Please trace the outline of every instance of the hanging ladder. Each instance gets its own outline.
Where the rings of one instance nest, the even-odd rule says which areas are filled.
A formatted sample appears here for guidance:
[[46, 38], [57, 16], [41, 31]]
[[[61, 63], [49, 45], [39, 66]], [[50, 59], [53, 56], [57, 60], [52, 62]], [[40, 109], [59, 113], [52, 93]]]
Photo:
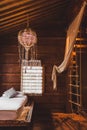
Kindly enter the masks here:
[[79, 58], [77, 53], [78, 49], [77, 46], [74, 46], [74, 49], [72, 53], [71, 62], [69, 70], [69, 101], [71, 109], [72, 112], [76, 112], [80, 110], [81, 108], [81, 93], [80, 78], [80, 68], [78, 64], [78, 58]]

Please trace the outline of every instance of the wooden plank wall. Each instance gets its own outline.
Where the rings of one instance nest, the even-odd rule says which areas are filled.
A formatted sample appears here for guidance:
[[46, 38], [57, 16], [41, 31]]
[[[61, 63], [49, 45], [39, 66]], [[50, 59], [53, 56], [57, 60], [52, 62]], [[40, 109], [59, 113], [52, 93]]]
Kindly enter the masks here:
[[[54, 64], [58, 65], [62, 62], [64, 54], [65, 44], [65, 38], [63, 37], [57, 38], [59, 37], [46, 37], [40, 36], [39, 38], [38, 36], [37, 51], [37, 58], [41, 60], [43, 65], [45, 69], [45, 73], [44, 78], [45, 76], [44, 91], [44, 95], [35, 97], [37, 96], [30, 97], [35, 101], [36, 107], [36, 109], [40, 108], [40, 109], [42, 108], [60, 111], [61, 112], [65, 112], [66, 110], [66, 72], [63, 73], [58, 76], [58, 87], [57, 91], [54, 91], [53, 88], [52, 79], [51, 81], [52, 68]], [[11, 36], [0, 38], [0, 94], [2, 94], [2, 92], [11, 87], [13, 87], [17, 90], [20, 90], [20, 66], [19, 62], [18, 45], [17, 36], [13, 36], [13, 35]]]
[[[19, 62], [18, 52], [17, 43], [14, 42], [16, 41], [9, 40], [11, 39], [8, 38], [0, 40], [0, 87], [1, 91], [0, 91], [1, 93], [9, 88], [14, 87], [15, 87], [15, 89], [19, 90], [20, 84], [20, 66], [18, 60]], [[13, 42], [15, 43], [13, 45], [12, 41]]]

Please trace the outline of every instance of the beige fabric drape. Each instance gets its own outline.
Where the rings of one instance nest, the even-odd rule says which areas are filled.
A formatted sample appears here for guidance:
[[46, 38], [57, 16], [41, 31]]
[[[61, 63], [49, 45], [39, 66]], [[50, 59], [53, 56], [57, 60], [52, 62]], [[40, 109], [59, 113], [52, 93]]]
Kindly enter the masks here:
[[56, 72], [61, 73], [66, 69], [69, 63], [70, 58], [72, 50], [73, 50], [75, 40], [78, 33], [79, 28], [82, 18], [86, 4], [86, 1], [84, 1], [82, 6], [79, 12], [75, 18], [70, 25], [67, 31], [66, 43], [65, 52], [64, 59], [62, 63], [58, 66], [54, 65], [53, 68], [52, 74], [53, 86], [54, 89], [57, 89], [56, 80], [57, 80], [56, 73]]

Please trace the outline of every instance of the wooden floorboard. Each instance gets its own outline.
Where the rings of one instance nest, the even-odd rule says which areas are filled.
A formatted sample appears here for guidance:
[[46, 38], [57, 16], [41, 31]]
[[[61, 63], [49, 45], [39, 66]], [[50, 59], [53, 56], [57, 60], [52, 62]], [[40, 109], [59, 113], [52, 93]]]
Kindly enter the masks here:
[[47, 112], [45, 113], [46, 112], [42, 113], [40, 111], [40, 114], [36, 113], [33, 115], [32, 126], [32, 130], [87, 130], [87, 121], [84, 117], [77, 115], [68, 114], [62, 113], [53, 113], [53, 114], [48, 112], [47, 114]]

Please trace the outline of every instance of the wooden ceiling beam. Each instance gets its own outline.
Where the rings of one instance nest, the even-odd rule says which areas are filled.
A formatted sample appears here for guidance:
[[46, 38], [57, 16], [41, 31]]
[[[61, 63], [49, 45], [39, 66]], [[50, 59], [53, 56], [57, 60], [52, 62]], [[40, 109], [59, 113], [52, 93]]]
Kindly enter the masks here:
[[[11, 4], [7, 4], [7, 5], [2, 7], [1, 9], [0, 7], [0, 11], [6, 11], [11, 8], [18, 7], [16, 6], [22, 5], [29, 2], [30, 1], [32, 0], [20, 0], [22, 1], [14, 2]], [[0, 6], [2, 6], [1, 2], [0, 1]], [[10, 0], [9, 1], [10, 3]]]
[[[55, 10], [53, 9], [57, 7], [53, 6], [51, 7], [44, 9], [44, 8], [41, 10], [35, 10], [35, 11], [30, 13], [29, 19], [31, 19], [33, 17], [39, 16], [43, 17], [43, 14], [47, 13], [45, 14], [48, 15], [48, 16], [54, 13]], [[11, 24], [15, 21], [17, 20], [24, 19], [27, 21], [27, 15], [26, 11], [19, 13], [18, 16], [14, 16], [14, 18], [12, 17], [9, 18], [9, 20], [4, 19], [6, 20], [2, 22], [1, 25], [4, 26], [6, 25], [4, 24], [8, 24], [11, 23]], [[28, 10], [27, 11], [28, 13]]]
[[[11, 23], [5, 24], [4, 25], [0, 27], [2, 29], [0, 31], [4, 30], [5, 28], [9, 29], [11, 26], [11, 28], [15, 26], [19, 26], [18, 25], [26, 23], [27, 26], [27, 24], [26, 15], [21, 16], [23, 17], [17, 17], [17, 18], [13, 20], [13, 19], [9, 22]], [[45, 15], [45, 12], [41, 13], [41, 12], [38, 14], [34, 13], [36, 14], [30, 16], [31, 22], [35, 20], [35, 19], [39, 19], [36, 21], [40, 21], [44, 20], [44, 16], [45, 18], [48, 17], [50, 14], [50, 10], [48, 10], [48, 11]], [[53, 12], [54, 15], [54, 12], [52, 10], [51, 16]], [[41, 14], [43, 18], [41, 20]], [[12, 23], [12, 21], [13, 21], [13, 22]]]
[[[30, 8], [32, 9], [34, 6], [37, 7], [39, 4], [43, 4], [44, 1], [41, 2], [37, 1], [33, 3], [26, 3], [26, 4], [24, 4], [17, 7], [11, 9], [11, 10], [8, 9], [8, 11], [5, 10], [3, 13], [1, 13], [0, 17], [3, 17], [7, 15], [10, 15], [22, 11], [22, 10], [26, 10], [28, 8], [28, 11]], [[31, 11], [32, 11], [32, 10]]]
[[[37, 2], [37, 6], [35, 3], [34, 7], [31, 7], [29, 4], [25, 10], [25, 8], [24, 6], [24, 10], [21, 11], [21, 6], [19, 9], [18, 7], [19, 12], [17, 12], [17, 8], [16, 10], [15, 8], [16, 13], [12, 10], [10, 10], [14, 13], [12, 15], [8, 15], [4, 17], [3, 16], [2, 18], [0, 14], [0, 23], [1, 22], [11, 19], [9, 18], [14, 18], [15, 17], [26, 13], [28, 16], [29, 12], [31, 14], [33, 12], [37, 13], [41, 11], [45, 11], [51, 9], [49, 8], [54, 8], [55, 11], [55, 7], [56, 8], [60, 8], [60, 4], [56, 5], [58, 4], [55, 2], [55, 4], [52, 2], [51, 1], [49, 7], [47, 3], [42, 4], [44, 3], [42, 3], [38, 4]], [[9, 12], [9, 11], [6, 10], [6, 12]], [[57, 6], [59, 5], [59, 7]], [[64, 4], [65, 6], [65, 3]], [[62, 5], [63, 5], [63, 4], [62, 3]], [[28, 9], [28, 7], [29, 7], [29, 8]], [[22, 7], [22, 9], [23, 9], [23, 8]], [[3, 13], [2, 12], [2, 14], [3, 14]], [[7, 13], [7, 14], [8, 14], [9, 13]]]
[[0, 6], [5, 6], [5, 5], [10, 3], [14, 1], [15, 0], [8, 0], [10, 1], [6, 0], [2, 0], [1, 2], [0, 0]]

